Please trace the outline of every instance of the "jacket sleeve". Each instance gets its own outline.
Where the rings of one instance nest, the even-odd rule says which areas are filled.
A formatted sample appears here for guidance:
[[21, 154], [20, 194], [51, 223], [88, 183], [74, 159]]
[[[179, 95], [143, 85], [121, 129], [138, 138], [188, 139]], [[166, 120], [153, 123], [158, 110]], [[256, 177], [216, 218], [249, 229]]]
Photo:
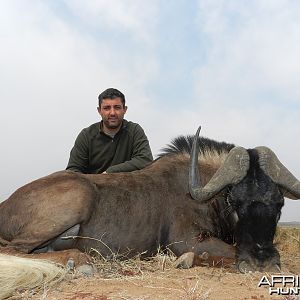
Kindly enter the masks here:
[[131, 159], [122, 163], [109, 167], [106, 171], [107, 173], [122, 172], [128, 172], [141, 169], [145, 167], [148, 164], [153, 161], [153, 158], [148, 139], [143, 130], [141, 126], [137, 124], [137, 125], [133, 133], [133, 151]]
[[82, 130], [77, 137], [75, 141], [75, 143], [70, 153], [70, 156], [68, 164], [65, 170], [69, 170], [82, 173], [87, 173], [87, 170], [89, 162], [88, 140], [84, 130]]

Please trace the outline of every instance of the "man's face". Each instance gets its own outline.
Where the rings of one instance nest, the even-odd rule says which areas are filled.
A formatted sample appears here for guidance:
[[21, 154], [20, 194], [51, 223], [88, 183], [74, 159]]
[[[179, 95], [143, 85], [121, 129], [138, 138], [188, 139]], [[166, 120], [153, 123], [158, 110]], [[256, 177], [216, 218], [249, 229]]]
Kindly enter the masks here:
[[127, 110], [127, 106], [123, 107], [122, 103], [121, 98], [118, 97], [114, 99], [103, 99], [100, 107], [97, 108], [99, 113], [101, 116], [103, 121], [104, 129], [110, 129], [108, 130], [118, 129], [120, 128], [125, 114]]

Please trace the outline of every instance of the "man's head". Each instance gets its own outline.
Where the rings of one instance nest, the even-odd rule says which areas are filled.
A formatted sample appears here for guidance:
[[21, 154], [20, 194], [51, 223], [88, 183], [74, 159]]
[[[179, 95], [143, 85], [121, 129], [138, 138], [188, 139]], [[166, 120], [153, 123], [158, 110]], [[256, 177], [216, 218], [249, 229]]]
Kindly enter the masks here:
[[104, 91], [98, 96], [99, 103], [99, 107], [101, 107], [101, 102], [102, 104], [103, 99], [111, 99], [120, 98], [124, 108], [125, 106], [125, 97], [123, 93], [118, 90], [114, 88], [109, 88]]
[[122, 125], [122, 122], [127, 109], [125, 105], [125, 95], [118, 90], [113, 88], [109, 88], [100, 94], [98, 98], [99, 104], [98, 111], [102, 118], [103, 122], [103, 128], [104, 132], [109, 133], [115, 133], [119, 130]]

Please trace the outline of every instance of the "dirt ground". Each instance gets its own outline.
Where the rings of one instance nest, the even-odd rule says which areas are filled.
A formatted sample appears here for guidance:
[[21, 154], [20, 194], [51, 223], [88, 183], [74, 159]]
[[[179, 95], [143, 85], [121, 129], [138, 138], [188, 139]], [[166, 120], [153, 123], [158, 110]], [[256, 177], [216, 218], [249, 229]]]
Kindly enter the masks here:
[[[37, 299], [102, 300], [114, 299], [122, 300], [171, 299], [181, 299], [194, 300], [198, 299], [229, 300], [262, 300], [267, 299], [300, 300], [300, 295], [279, 296], [275, 295], [270, 296], [268, 287], [257, 287], [263, 275], [271, 275], [257, 272], [245, 274], [240, 274], [233, 268], [196, 267], [189, 269], [175, 269], [165, 256], [159, 254], [156, 258], [147, 262], [135, 261], [133, 267], [131, 263], [112, 262], [97, 266], [99, 271], [93, 276], [87, 277], [71, 274], [68, 278], [52, 287], [37, 291], [27, 291], [19, 294], [13, 299]], [[300, 230], [289, 230], [281, 230], [277, 247], [281, 253], [282, 269], [283, 274], [300, 275]]]

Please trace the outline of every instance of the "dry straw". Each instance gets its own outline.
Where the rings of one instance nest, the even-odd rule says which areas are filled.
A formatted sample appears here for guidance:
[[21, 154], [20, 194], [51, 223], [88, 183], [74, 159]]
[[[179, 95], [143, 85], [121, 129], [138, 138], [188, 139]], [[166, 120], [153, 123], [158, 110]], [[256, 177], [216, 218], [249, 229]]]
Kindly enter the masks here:
[[[46, 290], [66, 277], [67, 270], [61, 266], [49, 261], [32, 259], [0, 254], [0, 300], [4, 299], [11, 296], [16, 296], [23, 292], [27, 291], [41, 292]], [[102, 256], [100, 252], [95, 249], [91, 249], [90, 253], [94, 258], [94, 266], [98, 269], [98, 273], [101, 278], [110, 279], [130, 280], [134, 278], [142, 278], [154, 275], [159, 276], [163, 278], [167, 275], [165, 271], [172, 270], [174, 267], [175, 256], [169, 248], [164, 251], [157, 249], [157, 254], [148, 258], [144, 258], [148, 253], [141, 253], [128, 259], [131, 251], [129, 249], [127, 254], [114, 253], [111, 251], [109, 258]], [[277, 230], [275, 241], [283, 259], [283, 265], [287, 264], [292, 257], [299, 256], [300, 244], [300, 228], [288, 228], [278, 227]], [[192, 286], [181, 287], [184, 291], [184, 299], [206, 299], [211, 291], [203, 289], [198, 281]], [[228, 276], [237, 274], [231, 270], [210, 268], [211, 274], [206, 274], [205, 279], [218, 276], [223, 279]], [[248, 274], [245, 278], [249, 282], [249, 276], [254, 274]]]
[[147, 255], [147, 252], [141, 253], [129, 259], [127, 257], [128, 254], [122, 254], [114, 253], [108, 258], [103, 257], [96, 249], [91, 249], [90, 253], [94, 258], [94, 263], [95, 267], [97, 267], [99, 274], [102, 278], [108, 278], [112, 279], [136, 276], [144, 275], [146, 273], [152, 273], [158, 271], [163, 271], [166, 269], [172, 269], [174, 261], [176, 258], [174, 254], [169, 250], [162, 251], [161, 249], [157, 249], [156, 255], [147, 258], [143, 258], [143, 256]]
[[50, 286], [60, 281], [64, 278], [66, 274], [66, 270], [61, 266], [52, 262], [27, 258], [18, 257], [4, 254], [0, 254], [0, 298], [1, 300], [14, 295], [16, 293], [26, 290], [30, 290], [32, 289]]

